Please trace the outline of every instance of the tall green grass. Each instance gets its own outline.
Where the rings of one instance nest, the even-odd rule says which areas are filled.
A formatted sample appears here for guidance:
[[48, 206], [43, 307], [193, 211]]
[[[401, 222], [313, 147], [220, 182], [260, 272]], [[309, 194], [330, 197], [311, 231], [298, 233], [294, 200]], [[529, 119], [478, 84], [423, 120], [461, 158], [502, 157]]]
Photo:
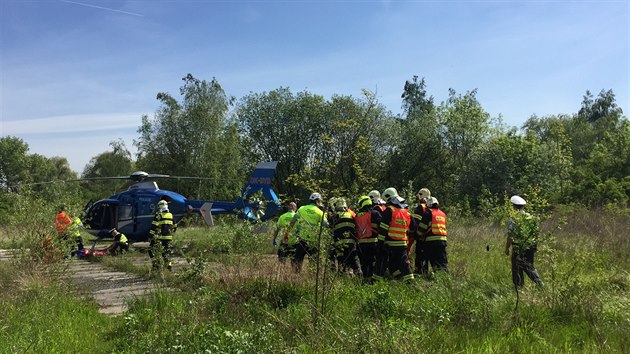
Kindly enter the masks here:
[[[72, 337], [85, 338], [86, 328], [91, 328], [98, 343], [89, 352], [156, 353], [189, 353], [212, 352], [230, 353], [325, 352], [513, 352], [518, 353], [559, 352], [627, 352], [630, 347], [630, 273], [629, 219], [615, 214], [581, 210], [569, 212], [549, 221], [543, 228], [550, 233], [540, 241], [536, 264], [546, 285], [540, 290], [527, 281], [524, 290], [516, 294], [511, 282], [509, 257], [504, 255], [505, 229], [489, 222], [463, 223], [453, 220], [449, 226], [449, 274], [440, 273], [417, 279], [412, 285], [391, 281], [367, 285], [356, 279], [328, 271], [320, 279], [317, 306], [315, 300], [315, 264], [309, 261], [301, 274], [293, 273], [290, 266], [278, 263], [271, 245], [271, 231], [255, 234], [250, 225], [226, 224], [212, 229], [196, 228], [178, 230], [176, 243], [180, 254], [191, 261], [186, 269], [155, 280], [170, 288], [131, 302], [128, 312], [114, 319], [98, 315], [90, 301], [80, 299], [67, 287], [58, 286], [56, 282], [25, 282], [23, 273], [14, 274], [5, 264], [2, 274], [2, 316], [0, 320], [0, 343], [9, 343], [4, 352], [27, 351], [28, 338], [51, 325], [50, 321], [38, 318], [45, 309], [59, 318], [63, 330], [54, 333], [65, 340], [54, 340], [45, 348], [45, 336], [36, 341], [41, 352], [66, 352]], [[111, 266], [129, 267], [122, 258], [108, 260]], [[18, 315], [29, 317], [29, 329], [24, 328]], [[567, 220], [558, 230], [559, 219]]]

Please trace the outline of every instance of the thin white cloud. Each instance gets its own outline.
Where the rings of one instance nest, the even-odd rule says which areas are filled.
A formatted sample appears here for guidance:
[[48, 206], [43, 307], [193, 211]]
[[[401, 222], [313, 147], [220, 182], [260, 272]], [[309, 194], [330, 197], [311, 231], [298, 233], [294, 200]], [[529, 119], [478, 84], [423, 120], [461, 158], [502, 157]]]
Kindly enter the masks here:
[[57, 116], [25, 120], [3, 121], [0, 127], [0, 135], [14, 135], [39, 134], [65, 133], [99, 131], [133, 128], [140, 126], [142, 113], [115, 113], [111, 114], [93, 114], [73, 115]]

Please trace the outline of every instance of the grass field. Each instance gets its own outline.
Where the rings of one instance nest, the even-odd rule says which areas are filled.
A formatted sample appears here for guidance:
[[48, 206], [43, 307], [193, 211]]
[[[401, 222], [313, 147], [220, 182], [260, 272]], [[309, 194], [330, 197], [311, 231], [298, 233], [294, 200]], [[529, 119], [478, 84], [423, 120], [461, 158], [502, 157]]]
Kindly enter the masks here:
[[[159, 277], [129, 261], [129, 257], [147, 257], [139, 253], [101, 260], [109, 266], [150, 277], [176, 291], [159, 291], [148, 297], [130, 302], [128, 312], [115, 318], [99, 314], [93, 301], [78, 296], [72, 286], [60, 277], [53, 276], [38, 259], [28, 256], [0, 263], [0, 353], [147, 353], [169, 353], [388, 352], [466, 352], [477, 353], [630, 352], [630, 221], [627, 216], [582, 210], [566, 213], [558, 230], [560, 214], [545, 224], [546, 233], [539, 245], [536, 264], [546, 286], [540, 290], [529, 281], [519, 294], [511, 284], [509, 258], [503, 254], [505, 238], [504, 227], [487, 222], [463, 223], [451, 219], [449, 227], [449, 273], [418, 279], [411, 285], [393, 281], [364, 285], [357, 279], [327, 271], [319, 277], [317, 301], [315, 296], [316, 282], [314, 262], [310, 262], [301, 274], [295, 274], [273, 256], [270, 233], [254, 233], [249, 225], [180, 229], [177, 233], [179, 253], [191, 263], [185, 270]], [[2, 247], [29, 247], [31, 256], [36, 250], [37, 227], [3, 230]]]

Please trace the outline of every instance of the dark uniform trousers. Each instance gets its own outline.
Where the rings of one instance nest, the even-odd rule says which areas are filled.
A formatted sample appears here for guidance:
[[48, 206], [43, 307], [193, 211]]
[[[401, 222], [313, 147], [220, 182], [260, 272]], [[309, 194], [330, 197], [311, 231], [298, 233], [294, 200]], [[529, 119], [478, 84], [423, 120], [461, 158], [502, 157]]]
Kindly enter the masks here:
[[523, 272], [535, 283], [539, 285], [542, 284], [540, 277], [534, 265], [534, 257], [538, 247], [534, 246], [524, 250], [519, 250], [513, 249], [511, 260], [512, 270], [512, 277], [514, 285], [520, 288], [524, 286], [524, 281]]

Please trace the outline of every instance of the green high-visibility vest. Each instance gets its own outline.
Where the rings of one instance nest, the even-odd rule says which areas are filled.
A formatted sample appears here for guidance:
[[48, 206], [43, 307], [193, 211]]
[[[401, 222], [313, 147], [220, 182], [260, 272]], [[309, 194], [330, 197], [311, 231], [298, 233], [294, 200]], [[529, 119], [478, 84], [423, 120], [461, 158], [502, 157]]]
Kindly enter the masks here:
[[297, 229], [298, 237], [307, 241], [316, 241], [322, 222], [327, 222], [326, 216], [320, 208], [313, 204], [309, 204], [301, 207], [297, 210], [296, 215], [298, 228]]

